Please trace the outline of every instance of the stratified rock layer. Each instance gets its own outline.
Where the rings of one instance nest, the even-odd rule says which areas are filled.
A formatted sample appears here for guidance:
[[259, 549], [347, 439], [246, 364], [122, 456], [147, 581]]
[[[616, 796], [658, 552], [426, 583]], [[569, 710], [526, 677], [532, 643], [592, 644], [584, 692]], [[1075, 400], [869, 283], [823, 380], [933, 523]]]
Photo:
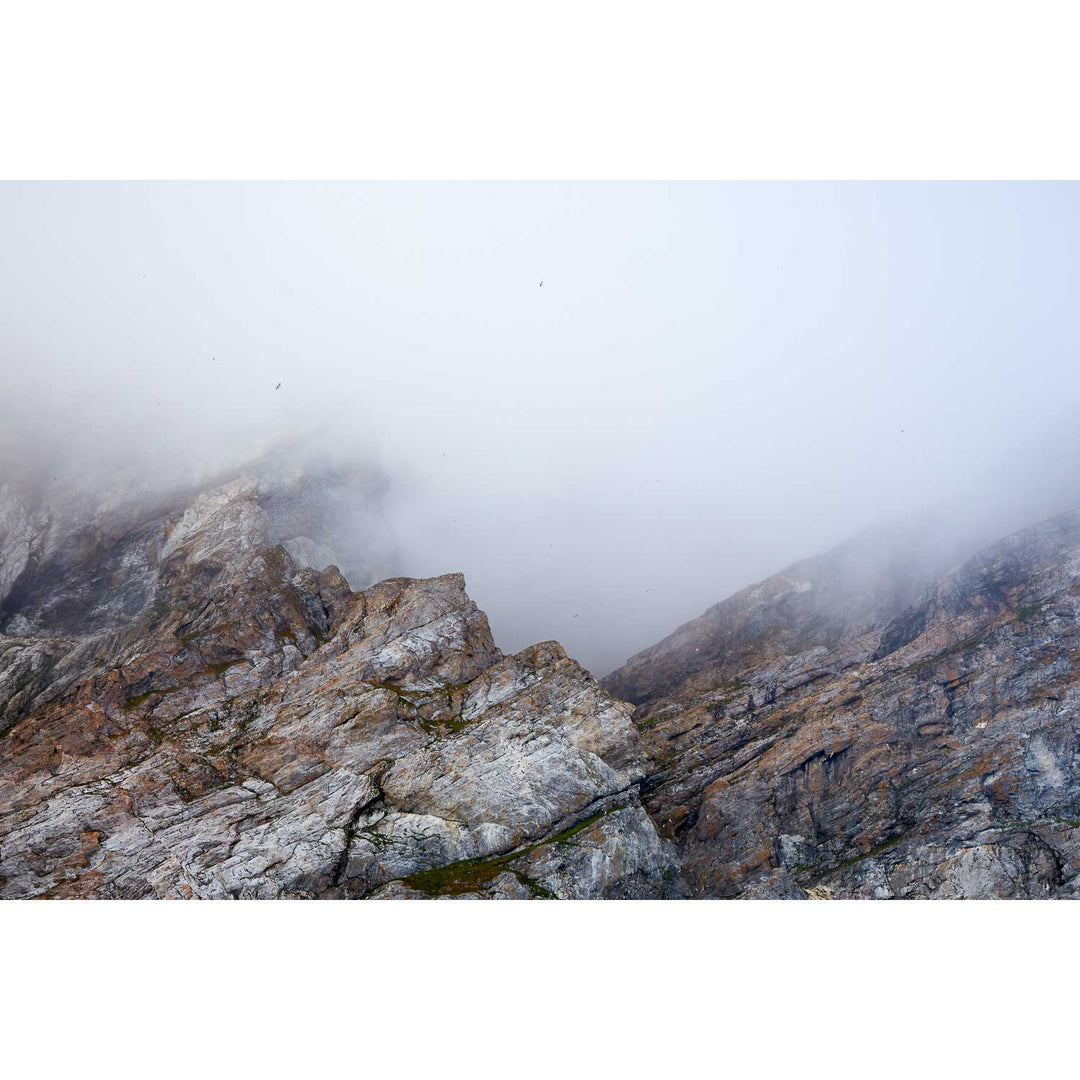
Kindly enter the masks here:
[[1070, 513], [987, 548], [901, 609], [864, 590], [811, 606], [811, 597], [840, 572], [850, 552], [804, 564], [724, 603], [605, 680], [613, 692], [632, 690], [648, 757], [645, 803], [663, 835], [675, 842], [690, 895], [725, 897], [1062, 897], [1076, 895], [1080, 880], [1080, 516]]
[[[953, 554], [939, 539], [879, 533], [799, 564], [722, 602], [599, 683], [550, 641], [504, 657], [457, 574], [424, 580], [391, 578], [354, 593], [337, 569], [302, 565], [329, 557], [335, 528], [352, 514], [347, 487], [283, 471], [236, 478], [201, 494], [157, 499], [152, 509], [116, 494], [96, 509], [70, 503], [58, 513], [28, 482], [0, 484], [0, 897], [650, 898], [673, 897], [1072, 897], [1080, 889], [1080, 514], [1060, 516], [986, 548], [947, 574], [937, 564]], [[366, 581], [364, 543], [350, 557]]]
[[282, 500], [252, 479], [238, 479], [192, 501], [110, 530], [98, 522], [68, 534], [35, 560], [24, 556], [27, 513], [8, 500], [17, 538], [5, 548], [8, 574], [0, 666], [0, 897], [657, 897], [679, 893], [678, 869], [638, 799], [642, 773], [631, 707], [613, 699], [553, 642], [505, 658], [494, 646], [486, 617], [468, 600], [460, 574], [419, 581], [396, 577], [354, 594], [334, 567], [317, 572], [293, 561], [303, 544], [270, 541]]

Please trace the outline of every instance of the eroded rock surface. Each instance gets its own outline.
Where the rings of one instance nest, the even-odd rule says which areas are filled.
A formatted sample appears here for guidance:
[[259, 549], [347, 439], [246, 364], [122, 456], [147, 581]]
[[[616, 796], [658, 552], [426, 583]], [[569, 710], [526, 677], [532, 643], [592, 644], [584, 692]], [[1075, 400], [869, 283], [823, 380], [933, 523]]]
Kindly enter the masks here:
[[[0, 485], [0, 897], [644, 898], [687, 897], [829, 898], [1073, 897], [1080, 891], [1080, 514], [1067, 514], [1008, 537], [943, 573], [954, 552], [900, 533], [865, 537], [735, 594], [599, 683], [550, 641], [504, 657], [458, 574], [423, 580], [393, 576], [355, 592], [334, 565], [333, 536], [350, 504], [337, 483], [283, 471], [234, 477], [202, 492], [56, 508], [14, 480]], [[368, 576], [361, 550], [352, 573]]]
[[5, 520], [13, 522], [0, 640], [0, 897], [658, 897], [680, 893], [678, 867], [638, 799], [643, 774], [631, 706], [613, 699], [554, 642], [503, 657], [458, 574], [425, 580], [392, 578], [355, 594], [333, 565], [318, 572], [297, 561], [316, 550], [305, 526], [319, 502], [242, 477], [195, 498], [117, 521], [95, 520], [22, 558], [27, 513], [13, 499]]
[[905, 605], [902, 589], [892, 597], [866, 589], [814, 603], [811, 598], [838, 568], [828, 557], [795, 568], [720, 605], [604, 681], [611, 690], [633, 693], [648, 758], [645, 804], [664, 836], [676, 843], [690, 895], [725, 897], [1067, 897], [1080, 890], [1080, 515], [1069, 513], [988, 547]]

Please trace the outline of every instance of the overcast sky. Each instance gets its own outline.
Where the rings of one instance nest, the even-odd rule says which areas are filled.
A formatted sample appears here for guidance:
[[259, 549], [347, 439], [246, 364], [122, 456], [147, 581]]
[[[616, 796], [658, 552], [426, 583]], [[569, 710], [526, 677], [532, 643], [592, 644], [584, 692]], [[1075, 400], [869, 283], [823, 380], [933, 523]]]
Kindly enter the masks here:
[[[416, 577], [461, 569], [504, 650], [555, 637], [599, 675], [739, 587], [844, 539], [866, 525], [967, 493], [1046, 431], [1071, 432], [1080, 395], [1077, 316], [1080, 190], [1075, 184], [636, 183], [530, 184], [7, 183], [0, 186], [0, 343], [7, 410], [32, 419], [42, 452], [60, 442], [88, 461], [113, 453], [159, 464], [245, 453], [249, 443], [315, 428], [388, 470], [402, 572]], [[1010, 480], [1023, 488], [1044, 464], [1034, 455], [1031, 470]]]

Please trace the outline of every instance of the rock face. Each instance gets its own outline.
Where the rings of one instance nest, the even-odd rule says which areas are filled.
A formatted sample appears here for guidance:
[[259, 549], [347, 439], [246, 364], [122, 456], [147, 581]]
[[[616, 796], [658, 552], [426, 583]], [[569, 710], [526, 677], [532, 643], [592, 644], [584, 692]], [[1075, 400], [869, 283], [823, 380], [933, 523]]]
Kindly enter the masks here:
[[692, 687], [708, 690], [729, 681], [764, 660], [781, 654], [793, 655], [816, 646], [836, 647], [876, 628], [912, 602], [946, 570], [979, 545], [969, 542], [952, 521], [947, 524], [948, 541], [943, 540], [932, 518], [869, 531], [830, 552], [807, 559], [720, 602], [654, 646], [639, 653], [605, 679], [605, 684], [616, 696], [635, 703], [655, 700], [669, 693], [684, 693]]
[[605, 680], [608, 689], [633, 698], [648, 760], [644, 803], [664, 836], [676, 844], [689, 895], [724, 897], [1061, 897], [1077, 895], [1080, 879], [1080, 515], [1070, 514], [1028, 529], [982, 551], [909, 602], [901, 591], [838, 590], [853, 553], [849, 548], [798, 566], [721, 604]]
[[[1080, 890], [1080, 514], [1060, 516], [998, 542], [944, 573], [955, 552], [904, 533], [870, 534], [734, 595], [599, 683], [550, 641], [504, 657], [457, 574], [425, 580], [392, 577], [355, 592], [334, 565], [333, 538], [352, 503], [338, 482], [280, 469], [153, 501], [52, 505], [13, 479], [0, 485], [0, 897], [267, 897], [271, 898], [1070, 897]], [[363, 529], [351, 559], [353, 581], [375, 576]]]
[[644, 776], [631, 706], [614, 700], [554, 642], [503, 657], [458, 574], [421, 581], [394, 577], [355, 594], [334, 566], [318, 572], [297, 561], [319, 551], [308, 526], [328, 513], [317, 488], [288, 489], [241, 477], [204, 494], [141, 513], [98, 515], [80, 527], [48, 531], [12, 490], [1, 507], [0, 676], [0, 897], [659, 897], [679, 894], [681, 883], [670, 845], [662, 841], [638, 798]]

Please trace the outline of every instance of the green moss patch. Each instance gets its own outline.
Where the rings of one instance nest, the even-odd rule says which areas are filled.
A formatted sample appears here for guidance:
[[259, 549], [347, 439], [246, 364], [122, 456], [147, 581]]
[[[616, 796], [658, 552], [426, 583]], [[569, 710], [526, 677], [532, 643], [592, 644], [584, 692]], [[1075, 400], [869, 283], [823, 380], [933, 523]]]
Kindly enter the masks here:
[[206, 671], [216, 677], [220, 677], [227, 671], [233, 667], [243, 664], [254, 666], [254, 662], [248, 658], [243, 657], [238, 659], [230, 661], [215, 664], [207, 665]]
[[592, 815], [550, 838], [502, 855], [464, 860], [421, 872], [402, 879], [404, 885], [433, 897], [481, 893], [504, 871], [514, 874], [518, 881], [537, 898], [556, 899], [555, 894], [511, 864], [546, 845], [573, 843], [574, 838], [599, 820], [626, 807], [622, 805], [616, 805]]
[[452, 715], [448, 718], [436, 715], [415, 717], [420, 726], [433, 740], [460, 732], [475, 722], [463, 719], [460, 709], [454, 710], [454, 695], [469, 684], [448, 684], [430, 689], [406, 689], [396, 684], [371, 680], [368, 685], [387, 691], [395, 695], [403, 705], [417, 713], [427, 708], [436, 713], [440, 706], [438, 699], [443, 698]]
[[137, 709], [144, 704], [151, 698], [156, 697], [164, 697], [177, 691], [178, 687], [173, 687], [166, 690], [152, 690], [131, 698], [124, 702], [122, 707], [125, 712], [131, 712]]

